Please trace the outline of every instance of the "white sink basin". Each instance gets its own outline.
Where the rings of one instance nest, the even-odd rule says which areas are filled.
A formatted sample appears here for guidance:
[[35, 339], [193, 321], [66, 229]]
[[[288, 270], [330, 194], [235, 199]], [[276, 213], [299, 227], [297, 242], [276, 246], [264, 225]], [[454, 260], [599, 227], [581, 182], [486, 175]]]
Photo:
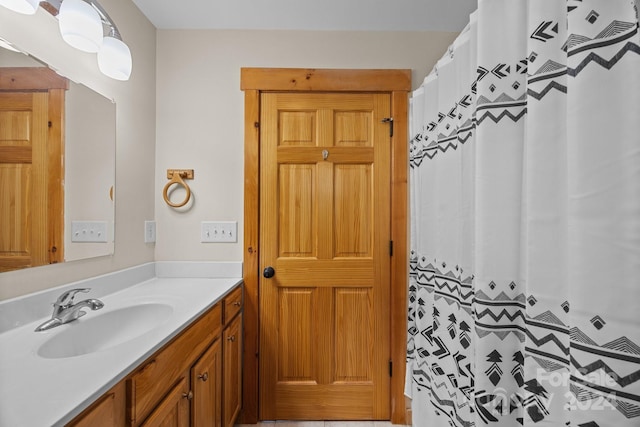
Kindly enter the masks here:
[[41, 357], [48, 359], [68, 358], [87, 354], [108, 349], [129, 341], [142, 335], [161, 324], [174, 311], [171, 305], [159, 303], [146, 303], [121, 308], [106, 312], [89, 312], [86, 316], [59, 327], [65, 329], [59, 332], [52, 329], [55, 334], [38, 348], [37, 354]]

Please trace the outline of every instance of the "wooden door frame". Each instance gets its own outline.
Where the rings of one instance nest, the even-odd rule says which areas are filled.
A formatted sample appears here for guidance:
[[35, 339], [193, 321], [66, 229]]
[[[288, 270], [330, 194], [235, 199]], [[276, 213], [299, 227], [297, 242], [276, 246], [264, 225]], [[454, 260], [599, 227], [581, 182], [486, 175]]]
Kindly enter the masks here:
[[391, 236], [393, 243], [393, 255], [391, 259], [391, 293], [390, 297], [391, 319], [391, 358], [393, 369], [391, 380], [391, 423], [398, 424], [407, 424], [404, 390], [404, 379], [406, 356], [406, 341], [408, 262], [408, 94], [411, 89], [411, 69], [313, 69], [288, 68], [241, 68], [241, 89], [244, 93], [244, 240], [243, 263], [244, 294], [243, 407], [239, 422], [246, 424], [258, 423], [259, 311], [259, 211], [259, 198], [260, 104], [260, 92], [265, 91], [290, 92], [368, 92], [389, 93], [391, 97], [391, 112], [393, 119], [392, 153], [391, 158]]

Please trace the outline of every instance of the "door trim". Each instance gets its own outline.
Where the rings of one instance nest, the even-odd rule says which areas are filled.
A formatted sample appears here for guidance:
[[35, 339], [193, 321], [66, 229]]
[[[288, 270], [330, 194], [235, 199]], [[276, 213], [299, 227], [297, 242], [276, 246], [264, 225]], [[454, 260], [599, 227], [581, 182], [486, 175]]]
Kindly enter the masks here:
[[244, 120], [244, 226], [243, 275], [245, 290], [244, 324], [243, 405], [239, 423], [253, 424], [258, 422], [258, 385], [259, 288], [259, 199], [260, 91], [295, 92], [300, 91], [345, 92], [383, 92], [391, 94], [391, 110], [394, 121], [394, 130], [392, 138], [391, 193], [391, 234], [394, 248], [391, 263], [391, 292], [390, 299], [391, 319], [391, 357], [394, 371], [391, 380], [391, 422], [395, 424], [407, 424], [404, 390], [404, 376], [406, 356], [406, 329], [408, 266], [408, 94], [411, 89], [411, 69], [390, 69], [386, 70], [273, 68], [241, 68], [241, 88], [244, 92], [245, 101]]

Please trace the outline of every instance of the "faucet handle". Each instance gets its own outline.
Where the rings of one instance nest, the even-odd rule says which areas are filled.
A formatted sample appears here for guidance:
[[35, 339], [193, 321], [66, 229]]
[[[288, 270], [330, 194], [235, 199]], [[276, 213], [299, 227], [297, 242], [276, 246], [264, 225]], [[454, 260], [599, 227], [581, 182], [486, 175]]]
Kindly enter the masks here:
[[92, 289], [88, 288], [79, 288], [75, 289], [72, 289], [63, 293], [64, 294], [60, 295], [56, 301], [55, 305], [62, 306], [64, 306], [72, 303], [75, 295], [80, 292], [85, 293], [89, 292]]

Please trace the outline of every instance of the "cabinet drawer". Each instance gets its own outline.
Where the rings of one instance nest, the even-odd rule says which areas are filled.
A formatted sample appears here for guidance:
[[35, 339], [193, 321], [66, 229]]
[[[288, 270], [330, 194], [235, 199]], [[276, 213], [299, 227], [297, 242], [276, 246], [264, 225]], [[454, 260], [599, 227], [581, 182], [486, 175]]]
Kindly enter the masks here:
[[222, 309], [221, 304], [217, 304], [185, 331], [153, 356], [135, 373], [131, 377], [129, 381], [130, 399], [129, 416], [133, 426], [138, 426], [151, 412], [171, 387], [209, 345], [219, 335], [221, 327], [221, 315]]
[[233, 319], [233, 318], [242, 308], [243, 299], [242, 301], [243, 293], [242, 294], [243, 287], [238, 285], [230, 294], [225, 297], [223, 301], [224, 311], [224, 324], [226, 324]]

